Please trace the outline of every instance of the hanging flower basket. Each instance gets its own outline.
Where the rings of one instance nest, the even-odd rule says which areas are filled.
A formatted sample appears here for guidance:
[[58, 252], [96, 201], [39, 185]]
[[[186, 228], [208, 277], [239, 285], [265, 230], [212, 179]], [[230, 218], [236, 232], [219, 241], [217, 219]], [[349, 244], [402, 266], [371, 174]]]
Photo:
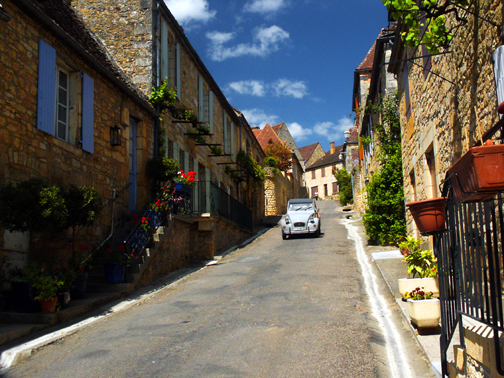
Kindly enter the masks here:
[[458, 202], [473, 202], [485, 200], [504, 190], [504, 144], [494, 145], [493, 141], [489, 140], [483, 146], [473, 147], [456, 162], [448, 171], [447, 176], [451, 179], [455, 200]]
[[446, 207], [446, 198], [443, 197], [436, 198], [413, 202], [406, 204], [409, 209], [420, 232], [425, 235], [433, 235], [445, 231]]

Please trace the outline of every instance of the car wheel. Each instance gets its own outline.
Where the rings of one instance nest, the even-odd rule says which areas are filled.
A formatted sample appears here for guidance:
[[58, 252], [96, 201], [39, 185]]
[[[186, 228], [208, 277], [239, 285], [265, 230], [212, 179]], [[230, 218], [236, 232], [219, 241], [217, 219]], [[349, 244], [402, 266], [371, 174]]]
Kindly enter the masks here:
[[317, 237], [317, 238], [321, 236], [321, 231], [319, 226], [317, 230], [315, 233], [315, 237]]
[[283, 230], [282, 231], [282, 239], [285, 240], [286, 240], [287, 237]]

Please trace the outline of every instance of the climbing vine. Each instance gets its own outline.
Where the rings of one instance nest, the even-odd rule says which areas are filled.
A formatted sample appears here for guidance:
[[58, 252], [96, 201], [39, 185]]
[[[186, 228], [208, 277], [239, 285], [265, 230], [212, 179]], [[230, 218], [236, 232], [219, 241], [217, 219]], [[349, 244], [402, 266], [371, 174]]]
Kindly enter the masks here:
[[[446, 47], [452, 39], [454, 30], [467, 22], [465, 18], [461, 16], [469, 6], [475, 3], [475, 0], [382, 0], [383, 3], [390, 12], [393, 18], [397, 20], [401, 19], [407, 30], [401, 33], [401, 37], [407, 46], [414, 47], [424, 44], [431, 54], [438, 53], [440, 48]], [[458, 22], [449, 30], [446, 23], [448, 14], [453, 14]]]
[[370, 111], [381, 114], [381, 122], [375, 125], [375, 134], [378, 140], [376, 154], [379, 170], [371, 176], [367, 189], [368, 195], [364, 218], [364, 224], [369, 241], [386, 245], [395, 244], [405, 236], [406, 230], [404, 203], [404, 193], [402, 167], [401, 134], [397, 92], [387, 97], [383, 97], [380, 104], [371, 106]]

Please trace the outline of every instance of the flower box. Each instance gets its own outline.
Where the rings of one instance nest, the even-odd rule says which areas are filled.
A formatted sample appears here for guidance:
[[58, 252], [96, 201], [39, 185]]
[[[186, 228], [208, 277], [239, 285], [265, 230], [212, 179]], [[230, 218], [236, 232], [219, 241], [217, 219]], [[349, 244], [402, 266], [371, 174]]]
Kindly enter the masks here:
[[420, 288], [427, 292], [432, 292], [434, 297], [437, 298], [439, 297], [439, 282], [438, 277], [427, 277], [425, 278], [404, 278], [398, 279], [398, 285], [399, 291], [403, 299], [406, 300], [407, 298], [406, 294], [412, 292], [415, 288]]
[[191, 194], [193, 190], [193, 187], [189, 185], [185, 184], [181, 182], [176, 182], [175, 185], [176, 191], [186, 193]]
[[413, 202], [406, 204], [409, 209], [420, 232], [425, 235], [431, 235], [436, 234], [445, 230], [446, 206], [446, 197], [439, 197], [436, 198]]
[[433, 328], [438, 327], [441, 316], [440, 307], [440, 303], [439, 299], [433, 298], [435, 299], [426, 299], [416, 300], [408, 299], [407, 303], [408, 307], [408, 312], [411, 320], [413, 324], [420, 328]]
[[504, 144], [494, 145], [490, 139], [483, 146], [473, 147], [456, 162], [448, 171], [447, 175], [451, 180], [453, 188], [455, 200], [458, 202], [472, 202], [481, 201], [491, 197], [497, 193], [504, 190]]

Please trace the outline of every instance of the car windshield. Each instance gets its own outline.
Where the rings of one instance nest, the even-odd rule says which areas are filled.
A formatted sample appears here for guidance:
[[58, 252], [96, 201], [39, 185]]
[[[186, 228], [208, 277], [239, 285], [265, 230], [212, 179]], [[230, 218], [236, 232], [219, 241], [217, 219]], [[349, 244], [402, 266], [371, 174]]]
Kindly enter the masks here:
[[307, 210], [312, 208], [313, 207], [312, 203], [294, 203], [289, 205], [289, 209], [290, 211]]

